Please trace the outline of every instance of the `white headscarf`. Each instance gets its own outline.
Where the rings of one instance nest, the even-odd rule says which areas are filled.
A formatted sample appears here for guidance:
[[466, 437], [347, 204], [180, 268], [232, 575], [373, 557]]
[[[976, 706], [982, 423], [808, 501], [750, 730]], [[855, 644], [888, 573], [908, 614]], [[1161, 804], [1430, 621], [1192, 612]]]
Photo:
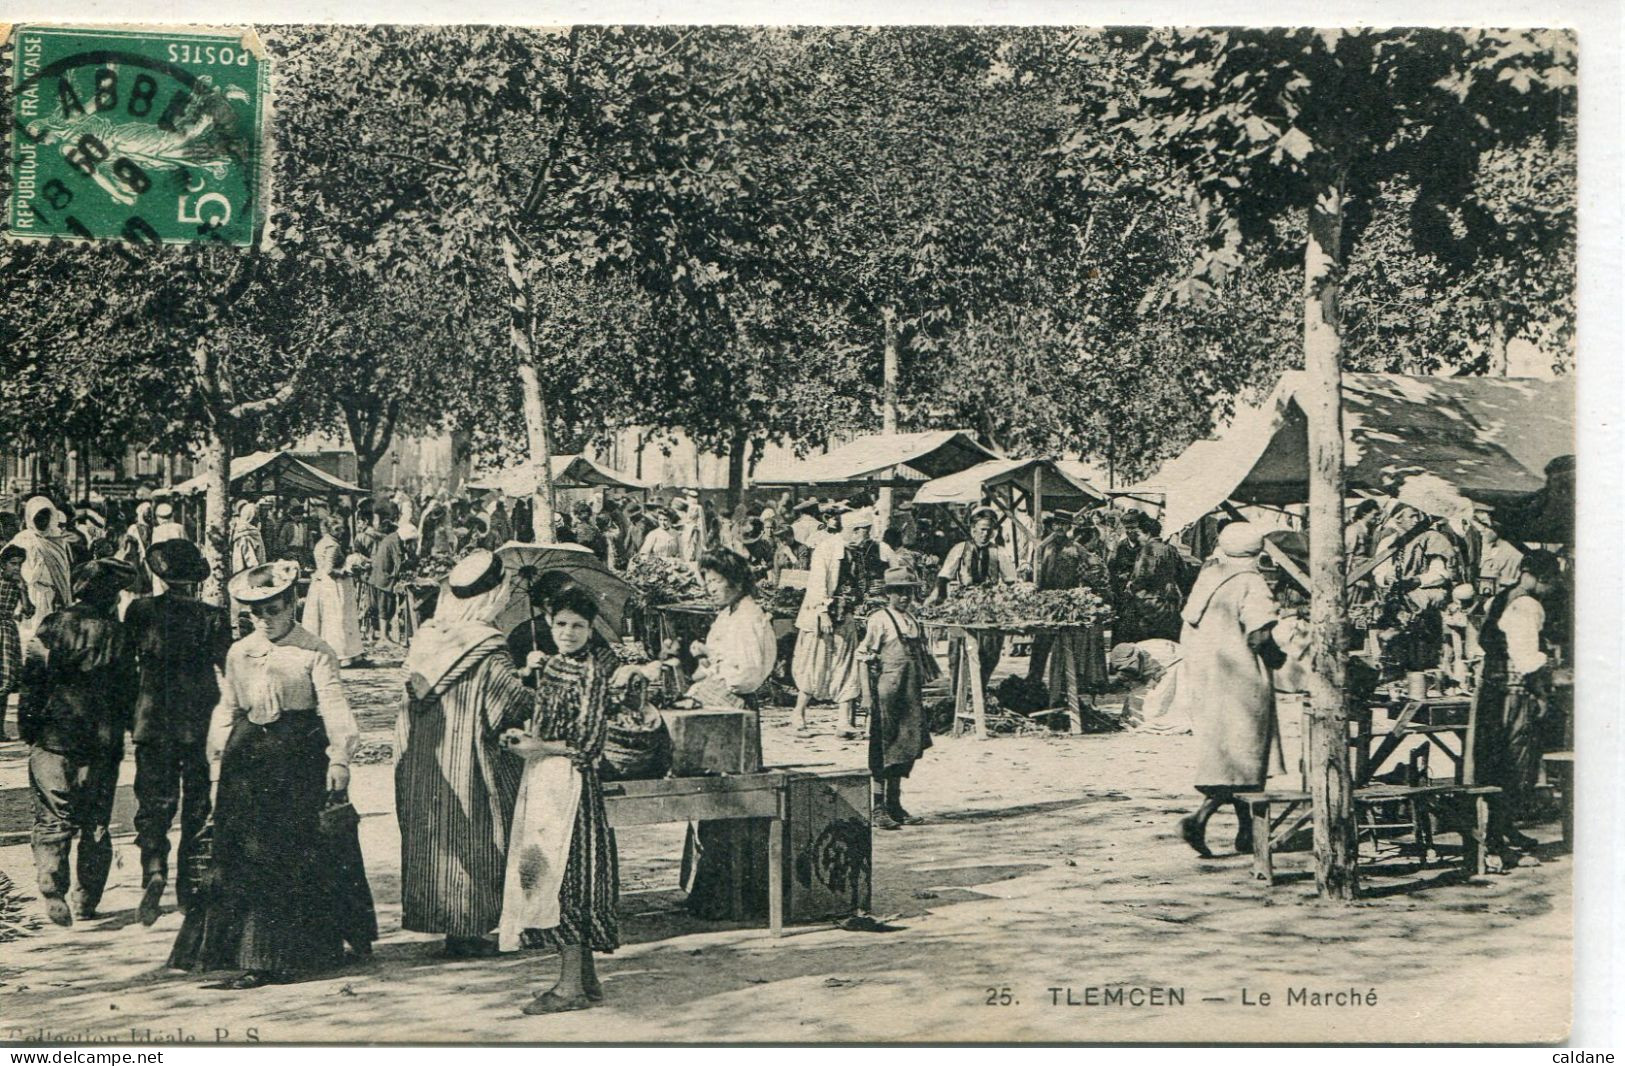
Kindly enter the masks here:
[[1223, 584], [1240, 574], [1258, 569], [1258, 554], [1262, 551], [1263, 535], [1260, 529], [1251, 523], [1237, 522], [1226, 526], [1220, 533], [1217, 552], [1203, 565], [1181, 614], [1182, 619], [1191, 626], [1198, 626], [1213, 596]]
[[507, 605], [513, 589], [512, 582], [505, 576], [493, 588], [470, 597], [460, 599], [444, 589], [437, 604], [434, 617], [424, 624], [414, 636], [403, 665], [409, 685], [415, 697], [421, 700], [438, 687], [449, 672], [474, 648], [494, 638], [500, 639], [502, 635], [493, 624]]

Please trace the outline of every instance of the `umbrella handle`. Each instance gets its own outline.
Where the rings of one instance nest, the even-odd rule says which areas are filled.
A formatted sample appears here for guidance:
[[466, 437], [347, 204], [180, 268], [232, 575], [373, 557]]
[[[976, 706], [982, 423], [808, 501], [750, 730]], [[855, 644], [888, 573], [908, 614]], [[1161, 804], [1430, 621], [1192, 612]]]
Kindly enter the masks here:
[[526, 589], [528, 613], [528, 624], [532, 641], [532, 651], [540, 651], [534, 611], [535, 604], [533, 595], [534, 583], [531, 577], [526, 577]]

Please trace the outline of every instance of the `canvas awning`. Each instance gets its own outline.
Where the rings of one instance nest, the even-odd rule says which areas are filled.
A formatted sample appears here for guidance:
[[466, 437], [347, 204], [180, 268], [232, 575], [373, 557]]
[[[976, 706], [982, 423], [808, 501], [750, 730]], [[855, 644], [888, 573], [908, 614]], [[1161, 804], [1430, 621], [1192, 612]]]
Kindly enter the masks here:
[[934, 479], [922, 484], [912, 499], [915, 504], [972, 504], [980, 502], [988, 494], [1007, 485], [1030, 491], [1036, 475], [1040, 480], [1042, 495], [1046, 501], [1070, 501], [1072, 506], [1103, 499], [1105, 495], [1088, 482], [1083, 475], [1082, 464], [1064, 460], [1031, 458], [989, 460], [954, 474]]
[[970, 433], [961, 429], [913, 433], [879, 434], [860, 437], [823, 455], [759, 467], [750, 481], [756, 486], [815, 486], [860, 483], [876, 487], [911, 485], [954, 474], [999, 456], [976, 441]]
[[[1343, 381], [1347, 490], [1402, 495], [1409, 489], [1445, 486], [1469, 500], [1499, 505], [1522, 499], [1545, 486], [1544, 468], [1555, 457], [1574, 452], [1574, 393], [1569, 379], [1441, 378], [1380, 374], [1345, 374]], [[1242, 411], [1220, 439], [1198, 442], [1129, 493], [1164, 497], [1164, 530], [1173, 531], [1188, 526], [1227, 500], [1276, 506], [1307, 499], [1307, 423], [1298, 397], [1308, 384], [1303, 372], [1288, 372], [1265, 404]]]
[[[286, 451], [269, 451], [252, 453], [232, 460], [229, 479], [233, 494], [252, 496], [272, 495], [300, 497], [321, 497], [331, 495], [367, 495], [368, 491], [324, 471]], [[197, 495], [206, 491], [206, 475], [199, 474], [171, 488], [155, 490], [154, 495]]]
[[[550, 463], [554, 487], [558, 489], [611, 488], [627, 490], [641, 490], [651, 487], [642, 481], [579, 454], [552, 456]], [[485, 474], [467, 483], [470, 489], [485, 491], [500, 491], [508, 496], [518, 498], [532, 495], [535, 490], [535, 480], [528, 461], [502, 470]]]

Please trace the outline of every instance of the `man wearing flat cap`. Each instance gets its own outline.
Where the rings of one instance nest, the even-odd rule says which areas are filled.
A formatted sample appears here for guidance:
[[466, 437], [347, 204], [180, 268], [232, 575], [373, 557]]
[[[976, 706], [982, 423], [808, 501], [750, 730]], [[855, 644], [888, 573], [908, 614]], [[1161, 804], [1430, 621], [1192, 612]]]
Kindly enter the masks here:
[[163, 592], [134, 600], [127, 608], [124, 621], [135, 651], [138, 679], [132, 735], [135, 747], [137, 812], [134, 818], [142, 861], [143, 893], [138, 913], [143, 924], [155, 923], [168, 877], [169, 831], [178, 810], [181, 823], [176, 896], [182, 911], [189, 907], [194, 878], [189, 877], [200, 836], [211, 815], [210, 776], [206, 747], [210, 717], [220, 697], [215, 670], [223, 670], [232, 639], [230, 614], [226, 609], [198, 601], [197, 588], [210, 574], [199, 548], [186, 539], [169, 539], [153, 544], [147, 561]]
[[[40, 892], [52, 922], [69, 926], [75, 917], [95, 917], [114, 854], [108, 831], [125, 734], [129, 726], [135, 698], [134, 659], [127, 632], [115, 613], [120, 593], [130, 589], [138, 576], [133, 564], [109, 559], [91, 561], [74, 572], [72, 589], [76, 602], [53, 611], [39, 626], [24, 658], [18, 732], [31, 746], [29, 776], [34, 802], [32, 845]], [[70, 877], [70, 850], [77, 834], [76, 877]], [[73, 880], [77, 880], [72, 912], [66, 898]]]
[[[999, 516], [994, 508], [983, 506], [971, 510], [969, 539], [952, 546], [944, 560], [931, 601], [939, 602], [951, 595], [972, 587], [1014, 583], [1018, 576], [1014, 561], [1008, 552], [994, 543]], [[985, 685], [1002, 657], [1003, 635], [997, 632], [984, 632], [977, 635], [982, 680]], [[951, 692], [959, 692], [960, 665], [963, 653], [962, 642], [956, 639], [949, 646]]]

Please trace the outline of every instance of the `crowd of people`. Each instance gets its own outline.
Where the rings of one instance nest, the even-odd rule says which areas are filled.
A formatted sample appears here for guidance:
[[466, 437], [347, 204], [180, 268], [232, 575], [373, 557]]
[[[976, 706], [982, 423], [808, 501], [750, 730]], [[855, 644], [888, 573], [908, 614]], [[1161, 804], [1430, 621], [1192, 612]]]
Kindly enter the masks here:
[[[30, 499], [0, 548], [0, 693], [16, 694], [35, 807], [32, 847], [48, 917], [62, 926], [97, 913], [113, 853], [107, 829], [127, 737], [134, 749], [142, 923], [155, 923], [171, 883], [184, 918], [168, 962], [176, 969], [233, 971], [226, 986], [244, 990], [368, 955], [379, 930], [347, 787], [359, 733], [340, 670], [364, 661], [370, 639], [405, 646], [395, 752], [403, 928], [443, 936], [446, 956], [463, 959], [533, 946], [558, 951], [559, 979], [523, 1006], [527, 1014], [583, 1009], [603, 998], [592, 956], [617, 949], [618, 861], [599, 776], [608, 726], [634, 683], [661, 680], [665, 664], [622, 665], [602, 633], [601, 606], [585, 588], [564, 582], [542, 604], [547, 647], [516, 650], [498, 622], [521, 589], [497, 548], [532, 536], [527, 510], [504, 501], [399, 497], [346, 506], [262, 508], [243, 500], [233, 513], [228, 610], [198, 599], [210, 567], [169, 503], [140, 502], [117, 539], [101, 511], [82, 508], [71, 520], [46, 497]], [[920, 821], [903, 806], [902, 785], [931, 744], [923, 691], [941, 673], [917, 610], [971, 588], [1030, 580], [1042, 588], [1092, 588], [1116, 606], [1110, 669], [1179, 678], [1175, 696], [1196, 733], [1199, 808], [1179, 824], [1186, 843], [1205, 856], [1208, 819], [1281, 770], [1275, 677], [1293, 653], [1290, 595], [1265, 572], [1266, 530], [1245, 521], [1223, 524], [1201, 566], [1162, 538], [1154, 518], [1109, 507], [1052, 515], [1021, 559], [1002, 542], [1003, 515], [990, 505], [971, 509], [962, 530], [900, 506], [879, 538], [870, 500], [779, 499], [722, 515], [690, 493], [661, 501], [603, 499], [561, 512], [554, 540], [578, 543], [615, 569], [648, 554], [690, 563], [718, 611], [686, 682], [698, 705], [749, 711], [749, 761], [761, 766], [759, 697], [781, 653], [756, 587], [802, 572], [791, 667], [800, 726], [812, 701], [833, 702], [849, 731], [866, 709], [873, 828], [892, 831]], [[1555, 556], [1507, 544], [1482, 515], [1455, 527], [1404, 505], [1355, 508], [1347, 534], [1357, 601], [1386, 605], [1372, 615], [1379, 661], [1386, 644], [1400, 645], [1403, 669], [1419, 670], [1418, 634], [1461, 628], [1461, 639], [1436, 641], [1424, 666], [1446, 679], [1474, 664], [1481, 783], [1498, 784], [1491, 843], [1510, 866], [1533, 845], [1515, 826], [1531, 799], [1551, 682], [1549, 607], [1561, 573]], [[690, 827], [682, 863], [690, 910], [703, 918], [744, 917], [765, 907], [766, 884], [732, 885], [766, 848], [760, 826], [713, 822]], [[455, 556], [429, 618], [418, 619], [407, 583], [424, 559]], [[1100, 688], [1109, 672], [1105, 633], [1094, 630], [1079, 672]], [[1001, 635], [977, 638], [984, 684], [1004, 652]], [[1050, 647], [1033, 643], [1028, 678], [1041, 678]], [[950, 643], [947, 669], [956, 680], [969, 657]], [[181, 841], [172, 870], [169, 835], [178, 814]], [[1252, 848], [1244, 816], [1235, 846]]]

